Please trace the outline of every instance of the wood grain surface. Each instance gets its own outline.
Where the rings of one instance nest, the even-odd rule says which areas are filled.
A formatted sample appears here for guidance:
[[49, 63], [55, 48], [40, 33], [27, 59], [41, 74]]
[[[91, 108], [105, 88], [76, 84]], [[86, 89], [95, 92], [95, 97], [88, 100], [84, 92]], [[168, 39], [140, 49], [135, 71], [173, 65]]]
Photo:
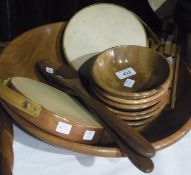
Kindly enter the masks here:
[[12, 175], [13, 164], [13, 160], [14, 158], [12, 145], [13, 143], [13, 132], [12, 123], [9, 117], [7, 117], [7, 115], [5, 111], [2, 106], [1, 104], [0, 107], [0, 174], [3, 175]]
[[[45, 59], [50, 59], [54, 61], [60, 60], [64, 60], [64, 57], [61, 56], [60, 47], [60, 40], [64, 27], [64, 23], [54, 23], [56, 24], [47, 25], [31, 30], [23, 34], [11, 42], [3, 52], [0, 58], [0, 78], [3, 79], [14, 76], [21, 76], [28, 77], [34, 79], [42, 80], [42, 77], [37, 73], [35, 64], [38, 60]], [[174, 110], [164, 112], [158, 117], [156, 121], [149, 125], [142, 133], [153, 145], [155, 149], [159, 150], [171, 145], [177, 141], [182, 137], [190, 130], [191, 126], [191, 109], [189, 105], [189, 102], [191, 98], [189, 91], [191, 79], [187, 74], [182, 75], [184, 82], [181, 82], [182, 89], [180, 94], [178, 88], [177, 90], [179, 94], [177, 98], [176, 104]], [[111, 146], [100, 144], [96, 146], [87, 145], [83, 144], [79, 144], [55, 137], [43, 131], [38, 128], [35, 128], [28, 123], [21, 123], [21, 118], [17, 117], [17, 122], [22, 126], [29, 132], [35, 136], [49, 143], [68, 149], [75, 151], [93, 155], [114, 157], [123, 155], [115, 145]]]

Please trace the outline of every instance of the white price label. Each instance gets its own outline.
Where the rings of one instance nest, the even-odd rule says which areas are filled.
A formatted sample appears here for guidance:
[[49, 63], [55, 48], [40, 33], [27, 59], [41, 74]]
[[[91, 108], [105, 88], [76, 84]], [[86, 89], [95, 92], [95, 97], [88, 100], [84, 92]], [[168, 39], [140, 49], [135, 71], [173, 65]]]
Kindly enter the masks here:
[[71, 131], [72, 125], [62, 122], [59, 122], [57, 126], [56, 131], [61, 133], [69, 135], [70, 131]]
[[46, 72], [47, 72], [51, 74], [55, 73], [54, 72], [54, 69], [50, 67], [46, 67]]
[[135, 70], [131, 67], [130, 67], [128, 68], [127, 68], [123, 70], [116, 72], [116, 74], [119, 79], [123, 79], [134, 75], [136, 74]]
[[95, 131], [86, 130], [83, 137], [83, 140], [92, 140], [95, 134]]
[[171, 63], [171, 65], [175, 62], [173, 57], [166, 57], [166, 61], [167, 60], [170, 65]]
[[126, 79], [125, 83], [124, 81], [124, 86], [127, 87], [132, 88], [135, 82], [135, 80], [130, 79]]

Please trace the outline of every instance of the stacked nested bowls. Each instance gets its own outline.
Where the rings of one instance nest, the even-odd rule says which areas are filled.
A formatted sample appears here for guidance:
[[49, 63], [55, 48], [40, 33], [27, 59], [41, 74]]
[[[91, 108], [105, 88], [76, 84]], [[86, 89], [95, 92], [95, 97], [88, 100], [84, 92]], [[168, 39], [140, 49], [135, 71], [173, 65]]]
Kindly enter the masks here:
[[93, 65], [92, 70], [92, 79], [91, 88], [93, 92], [108, 108], [120, 118], [127, 121], [129, 125], [136, 126], [143, 125], [147, 124], [157, 118], [166, 105], [168, 100], [168, 90], [172, 75], [172, 72], [169, 64], [165, 58], [157, 52], [149, 48], [138, 46], [128, 45], [130, 46], [119, 46], [111, 48], [101, 53], [96, 59]]

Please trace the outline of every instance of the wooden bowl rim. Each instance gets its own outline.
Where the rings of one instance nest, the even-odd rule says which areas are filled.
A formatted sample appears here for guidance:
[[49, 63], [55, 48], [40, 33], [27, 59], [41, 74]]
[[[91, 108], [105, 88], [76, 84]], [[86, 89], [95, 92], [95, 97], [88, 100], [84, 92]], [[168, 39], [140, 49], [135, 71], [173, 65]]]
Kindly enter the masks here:
[[128, 121], [133, 120], [141, 120], [145, 119], [150, 118], [154, 115], [155, 115], [161, 112], [168, 102], [168, 100], [164, 98], [165, 99], [163, 99], [159, 102], [160, 106], [154, 110], [149, 113], [141, 115], [133, 116], [124, 115], [116, 114], [118, 116], [123, 119], [130, 120]]
[[[76, 13], [68, 22], [65, 28], [65, 30], [63, 33], [63, 39], [62, 43], [63, 41], [62, 47], [64, 48], [62, 48], [67, 61], [68, 61], [69, 64], [76, 70], [78, 70], [78, 66], [71, 62], [75, 60], [76, 59], [71, 59], [68, 55], [67, 50], [66, 52], [66, 47], [64, 46], [65, 38], [66, 38], [65, 35], [65, 31], [69, 30], [68, 29], [70, 24], [70, 20], [71, 22], [76, 16], [77, 15], [82, 11], [92, 7], [94, 6], [101, 5], [109, 5], [121, 8], [121, 9], [125, 9], [127, 11], [133, 16], [135, 17], [140, 24], [141, 28], [142, 27], [145, 37], [145, 46], [149, 45], [148, 44], [147, 37], [147, 33], [145, 28], [143, 24], [139, 18], [137, 18], [137, 15], [133, 13], [133, 12], [122, 6], [117, 4], [112, 3], [106, 3], [108, 2], [103, 3], [98, 3], [89, 5], [83, 8]], [[94, 56], [98, 54], [96, 52], [96, 54]], [[82, 62], [81, 66], [83, 64]]]
[[148, 102], [140, 104], [128, 104], [120, 103], [109, 100], [103, 96], [102, 96], [94, 90], [93, 91], [93, 92], [98, 98], [99, 99], [105, 104], [116, 109], [122, 110], [126, 111], [124, 110], [133, 110], [131, 111], [138, 110], [143, 110], [156, 104], [161, 100], [162, 96], [158, 97], [158, 98]]
[[95, 88], [96, 91], [102, 96], [107, 99], [118, 103], [127, 104], [139, 104], [146, 103], [150, 101], [154, 100], [158, 98], [164, 94], [168, 87], [166, 87], [162, 89], [159, 90], [159, 91], [152, 95], [151, 96], [139, 99], [131, 99], [127, 97], [126, 98], [122, 97], [124, 98], [117, 97], [103, 90], [96, 85], [91, 87], [94, 88]]
[[[97, 86], [109, 93], [115, 95], [119, 97], [126, 97], [139, 98], [140, 96], [147, 97], [151, 96], [158, 92], [159, 90], [164, 88], [168, 86], [172, 78], [172, 68], [170, 64], [161, 53], [158, 52], [153, 50], [153, 49], [146, 47], [134, 45], [121, 45], [113, 47], [107, 49], [99, 54], [96, 58], [92, 67], [91, 73], [93, 81], [94, 81]], [[160, 86], [156, 87], [156, 88], [141, 92], [125, 92], [119, 91], [115, 89], [108, 87], [110, 86], [106, 86], [99, 84], [96, 77], [97, 77], [96, 73], [94, 73], [94, 68], [96, 64], [96, 62], [101, 56], [107, 52], [111, 51], [113, 49], [120, 48], [123, 47], [134, 47], [142, 49], [146, 49], [151, 52], [153, 52], [159, 55], [160, 55], [160, 57], [164, 59], [167, 64], [169, 69], [169, 73], [167, 78]]]
[[[14, 113], [8, 106], [4, 106], [7, 112], [16, 123], [29, 133], [41, 140], [53, 145], [73, 151], [80, 153], [82, 153], [96, 156], [107, 157], [122, 157], [124, 156], [119, 149], [120, 148], [114, 147], [99, 146], [89, 145], [83, 144], [66, 140], [58, 137], [56, 137], [34, 126], [30, 123], [26, 121]], [[157, 151], [158, 151], [167, 147], [171, 145], [184, 136], [191, 128], [191, 118], [190, 118], [185, 122], [180, 129], [176, 131], [172, 134], [167, 137], [164, 138], [154, 142], [152, 142], [152, 144], [156, 150]], [[20, 124], [23, 123], [24, 121], [24, 124]]]
[[[25, 123], [22, 127], [31, 134], [36, 137], [52, 145], [53, 145], [73, 151], [81, 153], [99, 156], [110, 157], [121, 157], [123, 156], [118, 148], [114, 147], [95, 146], [82, 144], [77, 143], [68, 141], [57, 137], [53, 137], [53, 135], [49, 134], [38, 128], [30, 128], [27, 126], [33, 126], [25, 121]], [[65, 23], [64, 22], [60, 22], [58, 23], [50, 24], [38, 27], [34, 29], [28, 31], [14, 39], [4, 50], [1, 55], [1, 59], [3, 56], [5, 60], [7, 60], [5, 56], [6, 56], [6, 52], [14, 46], [19, 43], [22, 38], [27, 36], [34, 32], [33, 31], [37, 32], [42, 31], [47, 31], [47, 27], [48, 28], [50, 32], [56, 28], [57, 32], [56, 35], [57, 40], [55, 45], [54, 50], [56, 50], [56, 56], [60, 61], [61, 59], [60, 50], [59, 46], [60, 46], [61, 35], [65, 27]], [[191, 128], [191, 116], [184, 121], [184, 123], [171, 133], [164, 137], [160, 138], [152, 143], [152, 144], [155, 148], [157, 151], [165, 148], [173, 144], [184, 136]], [[22, 118], [16, 118], [18, 119], [17, 123], [22, 123], [18, 121]], [[53, 34], [55, 35], [54, 31]]]

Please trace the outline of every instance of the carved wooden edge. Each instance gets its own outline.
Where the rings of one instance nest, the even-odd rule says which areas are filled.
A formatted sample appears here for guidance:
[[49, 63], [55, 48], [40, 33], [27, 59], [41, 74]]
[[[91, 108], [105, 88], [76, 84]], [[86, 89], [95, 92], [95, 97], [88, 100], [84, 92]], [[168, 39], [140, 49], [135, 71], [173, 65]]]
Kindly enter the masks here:
[[[26, 131], [26, 132], [31, 134], [39, 139], [48, 143], [52, 145], [54, 145], [58, 147], [63, 148], [80, 153], [82, 153], [102, 157], [123, 157], [123, 156], [119, 149], [115, 147], [102, 147], [89, 145], [85, 145], [81, 146], [83, 145], [79, 143], [70, 144], [72, 143], [64, 139], [59, 138], [47, 133], [40, 129], [35, 127], [31, 124], [23, 119], [12, 111], [9, 107], [4, 105], [4, 106], [8, 112], [14, 119], [14, 121]], [[190, 130], [191, 126], [191, 117], [179, 130], [165, 138], [158, 141], [152, 143], [156, 150], [158, 151], [167, 147], [171, 145], [179, 140]]]
[[[13, 129], [12, 122], [7, 113], [0, 104], [0, 175], [12, 175], [13, 166], [14, 158], [14, 151], [12, 146], [13, 144]], [[48, 24], [46, 25], [40, 26], [36, 28], [25, 32], [19, 36], [9, 43], [6, 43], [5, 45], [1, 45], [0, 54], [0, 59], [4, 59], [9, 53], [8, 53], [6, 48], [4, 49], [5, 46], [8, 48], [15, 45], [16, 41], [20, 39], [21, 35], [24, 36], [29, 32], [33, 30], [38, 30], [41, 28], [45, 28], [49, 26], [51, 24]], [[52, 26], [58, 26], [59, 31], [57, 32], [59, 36], [61, 36], [63, 31], [63, 29], [65, 26], [65, 22], [60, 22], [56, 23], [53, 23]], [[60, 45], [60, 39], [57, 39], [60, 37], [55, 37], [57, 38], [55, 48], [56, 46], [55, 50], [58, 50]], [[61, 54], [58, 52], [54, 53], [53, 51], [52, 55], [59, 59], [61, 59]], [[50, 32], [48, 30], [48, 28], [46, 32]]]
[[13, 127], [11, 119], [10, 119], [5, 111], [2, 106], [1, 104], [0, 107], [0, 174], [3, 175], [12, 175], [13, 165], [14, 159], [13, 146], [12, 148], [13, 142]]
[[[0, 103], [0, 174], [3, 175], [12, 175], [13, 165], [14, 159], [13, 146], [12, 148], [13, 142], [13, 127], [11, 119], [8, 117], [5, 111], [1, 105]], [[0, 42], [0, 55], [3, 50], [8, 44], [8, 42]]]

